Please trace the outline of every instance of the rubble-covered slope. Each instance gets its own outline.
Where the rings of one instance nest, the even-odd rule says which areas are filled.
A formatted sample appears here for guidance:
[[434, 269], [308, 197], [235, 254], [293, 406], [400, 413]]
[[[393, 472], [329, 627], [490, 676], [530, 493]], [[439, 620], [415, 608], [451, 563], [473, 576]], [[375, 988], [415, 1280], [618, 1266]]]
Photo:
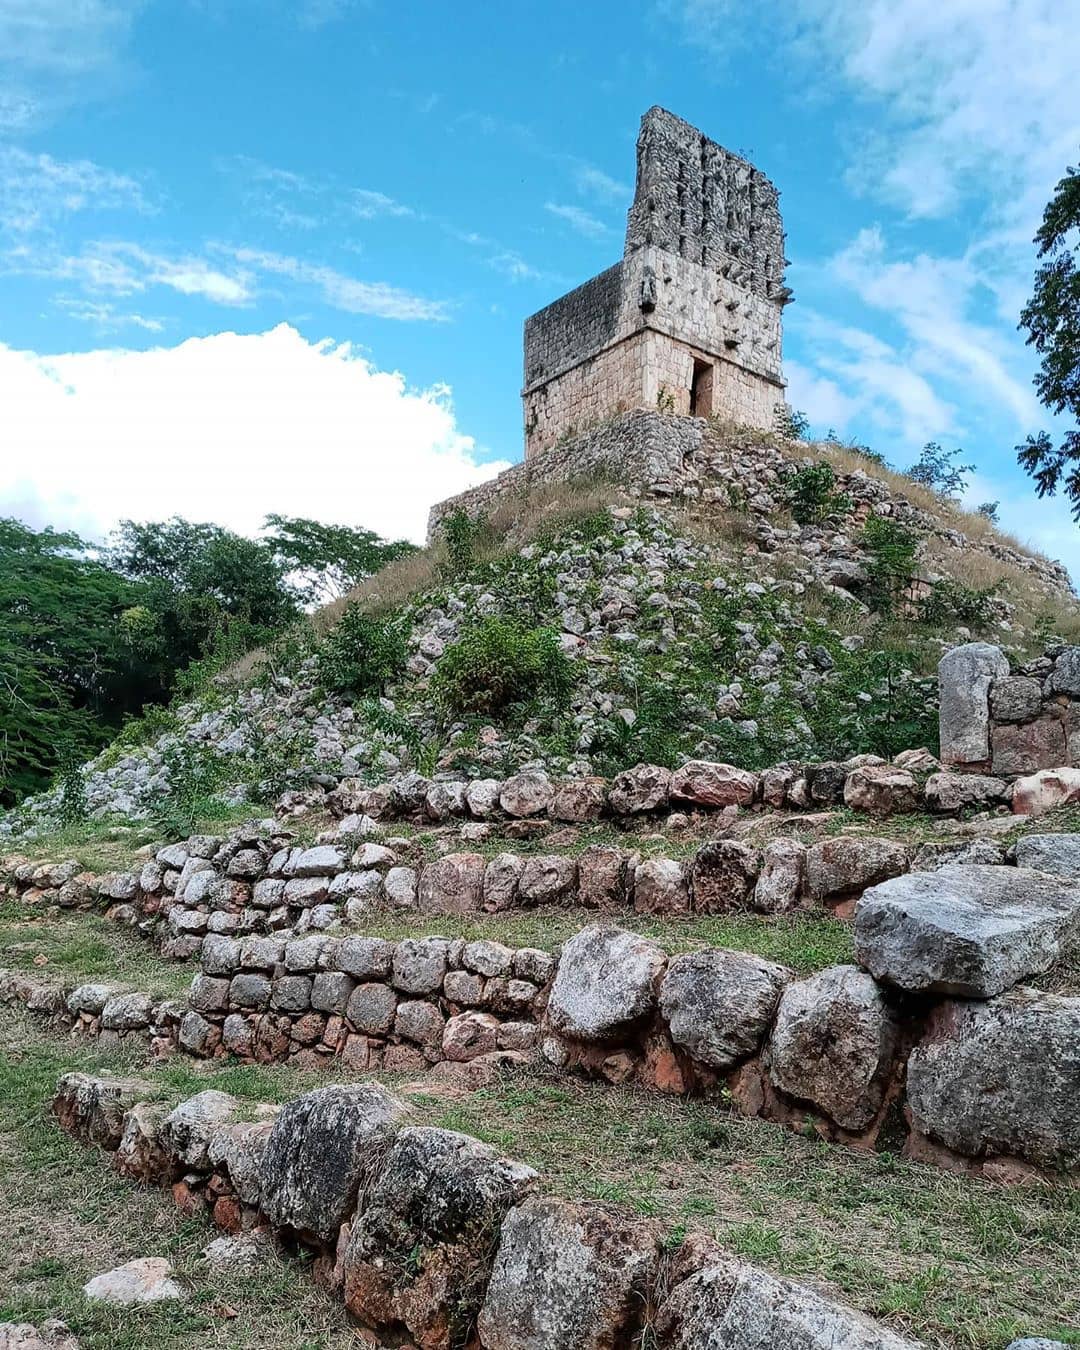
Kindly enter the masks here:
[[[457, 537], [370, 579], [350, 608], [375, 616], [359, 634], [320, 617], [241, 670], [208, 675], [187, 699], [136, 724], [83, 771], [81, 782], [59, 785], [0, 822], [3, 835], [47, 832], [72, 804], [92, 816], [139, 817], [177, 800], [269, 801], [288, 788], [333, 784], [343, 776], [379, 781], [402, 769], [501, 776], [538, 762], [556, 773], [613, 773], [638, 761], [672, 764], [693, 755], [753, 768], [932, 744], [936, 733], [934, 665], [947, 645], [981, 635], [1026, 656], [1075, 621], [1075, 603], [1064, 571], [984, 529], [969, 539], [961, 512], [901, 494], [871, 461], [843, 452], [833, 482], [813, 477], [822, 455], [800, 444], [710, 432], [693, 455], [675, 498], [599, 480], [551, 485], [492, 504], [484, 527], [462, 526]], [[386, 639], [397, 654], [376, 678], [365, 675], [364, 644]]]

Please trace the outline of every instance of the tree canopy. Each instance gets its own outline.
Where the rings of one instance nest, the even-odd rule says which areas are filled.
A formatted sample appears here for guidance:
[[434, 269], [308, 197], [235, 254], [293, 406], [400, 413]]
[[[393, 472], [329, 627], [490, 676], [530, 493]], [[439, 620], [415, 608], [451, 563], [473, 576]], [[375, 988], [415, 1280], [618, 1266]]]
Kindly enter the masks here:
[[157, 522], [123, 521], [107, 546], [99, 549], [73, 533], [33, 529], [13, 519], [0, 519], [0, 805], [9, 806], [46, 785], [64, 762], [89, 758], [131, 716], [170, 697], [178, 675], [193, 662], [226, 650], [234, 655], [266, 641], [302, 616], [304, 607], [338, 595], [413, 545], [384, 541], [371, 531], [276, 515], [269, 517], [267, 537], [253, 540], [213, 524], [174, 518]]
[[[1028, 332], [1027, 342], [1040, 354], [1040, 369], [1033, 380], [1041, 402], [1055, 415], [1069, 417], [1080, 423], [1080, 182], [1080, 168], [1071, 166], [1058, 184], [1044, 212], [1042, 224], [1035, 237], [1038, 258], [1043, 260], [1035, 275], [1033, 295], [1020, 316], [1020, 327]], [[1080, 520], [1080, 424], [1065, 430], [1056, 446], [1049, 432], [1042, 430], [1017, 447], [1019, 464], [1033, 477], [1039, 497], [1055, 494], [1060, 486], [1071, 503], [1074, 519]]]

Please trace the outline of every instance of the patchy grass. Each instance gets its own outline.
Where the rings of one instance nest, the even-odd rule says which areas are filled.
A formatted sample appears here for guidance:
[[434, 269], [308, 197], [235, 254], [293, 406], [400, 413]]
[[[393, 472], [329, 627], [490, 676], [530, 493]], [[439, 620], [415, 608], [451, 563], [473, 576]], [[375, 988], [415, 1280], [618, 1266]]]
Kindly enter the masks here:
[[[867, 1155], [731, 1114], [722, 1100], [686, 1100], [570, 1079], [528, 1068], [470, 1095], [449, 1097], [440, 1085], [378, 1076], [408, 1098], [412, 1120], [475, 1134], [540, 1170], [546, 1190], [571, 1198], [600, 1200], [633, 1218], [652, 1219], [675, 1240], [688, 1229], [704, 1230], [753, 1263], [826, 1286], [838, 1297], [939, 1350], [1002, 1350], [1013, 1337], [1044, 1334], [1080, 1345], [1080, 1293], [1073, 1275], [1080, 1230], [1080, 1189], [1064, 1185], [1003, 1188], [881, 1155]], [[356, 1344], [340, 1309], [309, 1285], [303, 1262], [279, 1257], [254, 1280], [213, 1276], [197, 1258], [211, 1234], [202, 1220], [181, 1220], [167, 1197], [113, 1176], [100, 1153], [70, 1142], [49, 1120], [46, 1109], [57, 1078], [68, 1069], [140, 1070], [169, 1102], [211, 1085], [251, 1100], [281, 1101], [325, 1079], [279, 1066], [170, 1063], [147, 1068], [122, 1051], [104, 1052], [39, 1031], [20, 1015], [0, 1010], [0, 1201], [4, 1207], [6, 1241], [0, 1245], [0, 1320], [64, 1316], [87, 1350], [180, 1350], [189, 1346], [290, 1347], [325, 1350]], [[105, 1312], [88, 1306], [79, 1293], [85, 1279], [128, 1258], [168, 1255], [193, 1291], [179, 1308]]]
[[[160, 827], [150, 820], [133, 822], [126, 817], [114, 817], [103, 820], [93, 820], [58, 828], [36, 838], [13, 841], [3, 852], [24, 855], [34, 860], [59, 862], [74, 859], [85, 870], [99, 874], [111, 871], [137, 870], [165, 842]], [[271, 804], [249, 802], [236, 806], [210, 800], [197, 818], [192, 834], [223, 835], [247, 821], [273, 816]]]
[[[72, 1068], [121, 1070], [132, 1066], [118, 1051], [106, 1057], [64, 1042], [44, 1039], [27, 1026], [9, 1022], [5, 1013], [4, 1034], [0, 1038], [0, 1205], [5, 1219], [0, 1252], [0, 1320], [38, 1323], [59, 1315], [77, 1336], [83, 1350], [205, 1350], [205, 1346], [241, 1350], [345, 1350], [358, 1342], [341, 1306], [313, 1286], [306, 1261], [276, 1253], [255, 1277], [213, 1272], [199, 1257], [213, 1233], [201, 1218], [184, 1220], [166, 1192], [144, 1188], [113, 1174], [101, 1152], [81, 1146], [58, 1130], [46, 1109], [59, 1075]], [[80, 1291], [89, 1278], [133, 1258], [153, 1255], [168, 1257], [191, 1292], [182, 1303], [115, 1309], [87, 1302]]]
[[714, 916], [661, 917], [635, 914], [632, 910], [604, 911], [546, 907], [491, 915], [438, 915], [378, 913], [365, 922], [350, 924], [349, 932], [364, 932], [394, 940], [413, 936], [438, 935], [471, 940], [490, 939], [514, 947], [527, 946], [552, 951], [589, 924], [611, 924], [654, 939], [671, 954], [708, 947], [721, 947], [752, 952], [789, 966], [800, 974], [852, 960], [852, 932], [845, 923], [825, 914], [803, 914], [775, 917], [741, 914]]
[[128, 928], [95, 913], [32, 908], [21, 901], [0, 902], [0, 967], [38, 972], [73, 984], [90, 980], [115, 981], [158, 996], [173, 997], [184, 993], [190, 984], [193, 967], [165, 963], [148, 942]]
[[775, 1125], [736, 1117], [714, 1102], [684, 1100], [530, 1073], [505, 1079], [450, 1106], [428, 1103], [436, 1124], [478, 1135], [539, 1169], [548, 1187], [568, 1197], [593, 1198], [669, 1226], [673, 1234], [685, 1228], [704, 1229], [748, 1260], [797, 1278], [817, 1281], [886, 1324], [938, 1346], [998, 1350], [1019, 1335], [1058, 1336], [1080, 1344], [1080, 1294], [1075, 1279], [1075, 1249], [1080, 1237], [1080, 1190], [1066, 1186], [1005, 1189], [902, 1161], [890, 1155], [867, 1155], [792, 1134]]

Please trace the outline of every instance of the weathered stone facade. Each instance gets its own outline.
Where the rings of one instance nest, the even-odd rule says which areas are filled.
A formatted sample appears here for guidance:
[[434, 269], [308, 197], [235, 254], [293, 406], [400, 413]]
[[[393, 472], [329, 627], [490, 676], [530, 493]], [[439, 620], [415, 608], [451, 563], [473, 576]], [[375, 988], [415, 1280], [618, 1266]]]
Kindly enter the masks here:
[[775, 186], [759, 171], [665, 110], [655, 107], [644, 115], [638, 142], [637, 187], [629, 214], [624, 259], [531, 317], [525, 323], [524, 414], [527, 459], [564, 436], [631, 409], [648, 408], [684, 415], [720, 414], [740, 424], [771, 428], [784, 387], [781, 371], [781, 312], [791, 295], [784, 284], [784, 239]]

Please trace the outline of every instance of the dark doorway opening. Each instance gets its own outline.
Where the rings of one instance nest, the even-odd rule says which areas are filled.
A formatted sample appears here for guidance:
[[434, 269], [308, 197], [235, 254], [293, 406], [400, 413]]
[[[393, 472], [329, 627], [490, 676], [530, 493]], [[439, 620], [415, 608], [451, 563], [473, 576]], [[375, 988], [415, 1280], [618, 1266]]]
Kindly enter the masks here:
[[713, 412], [713, 391], [714, 369], [713, 364], [695, 359], [690, 394], [690, 416], [707, 417]]

